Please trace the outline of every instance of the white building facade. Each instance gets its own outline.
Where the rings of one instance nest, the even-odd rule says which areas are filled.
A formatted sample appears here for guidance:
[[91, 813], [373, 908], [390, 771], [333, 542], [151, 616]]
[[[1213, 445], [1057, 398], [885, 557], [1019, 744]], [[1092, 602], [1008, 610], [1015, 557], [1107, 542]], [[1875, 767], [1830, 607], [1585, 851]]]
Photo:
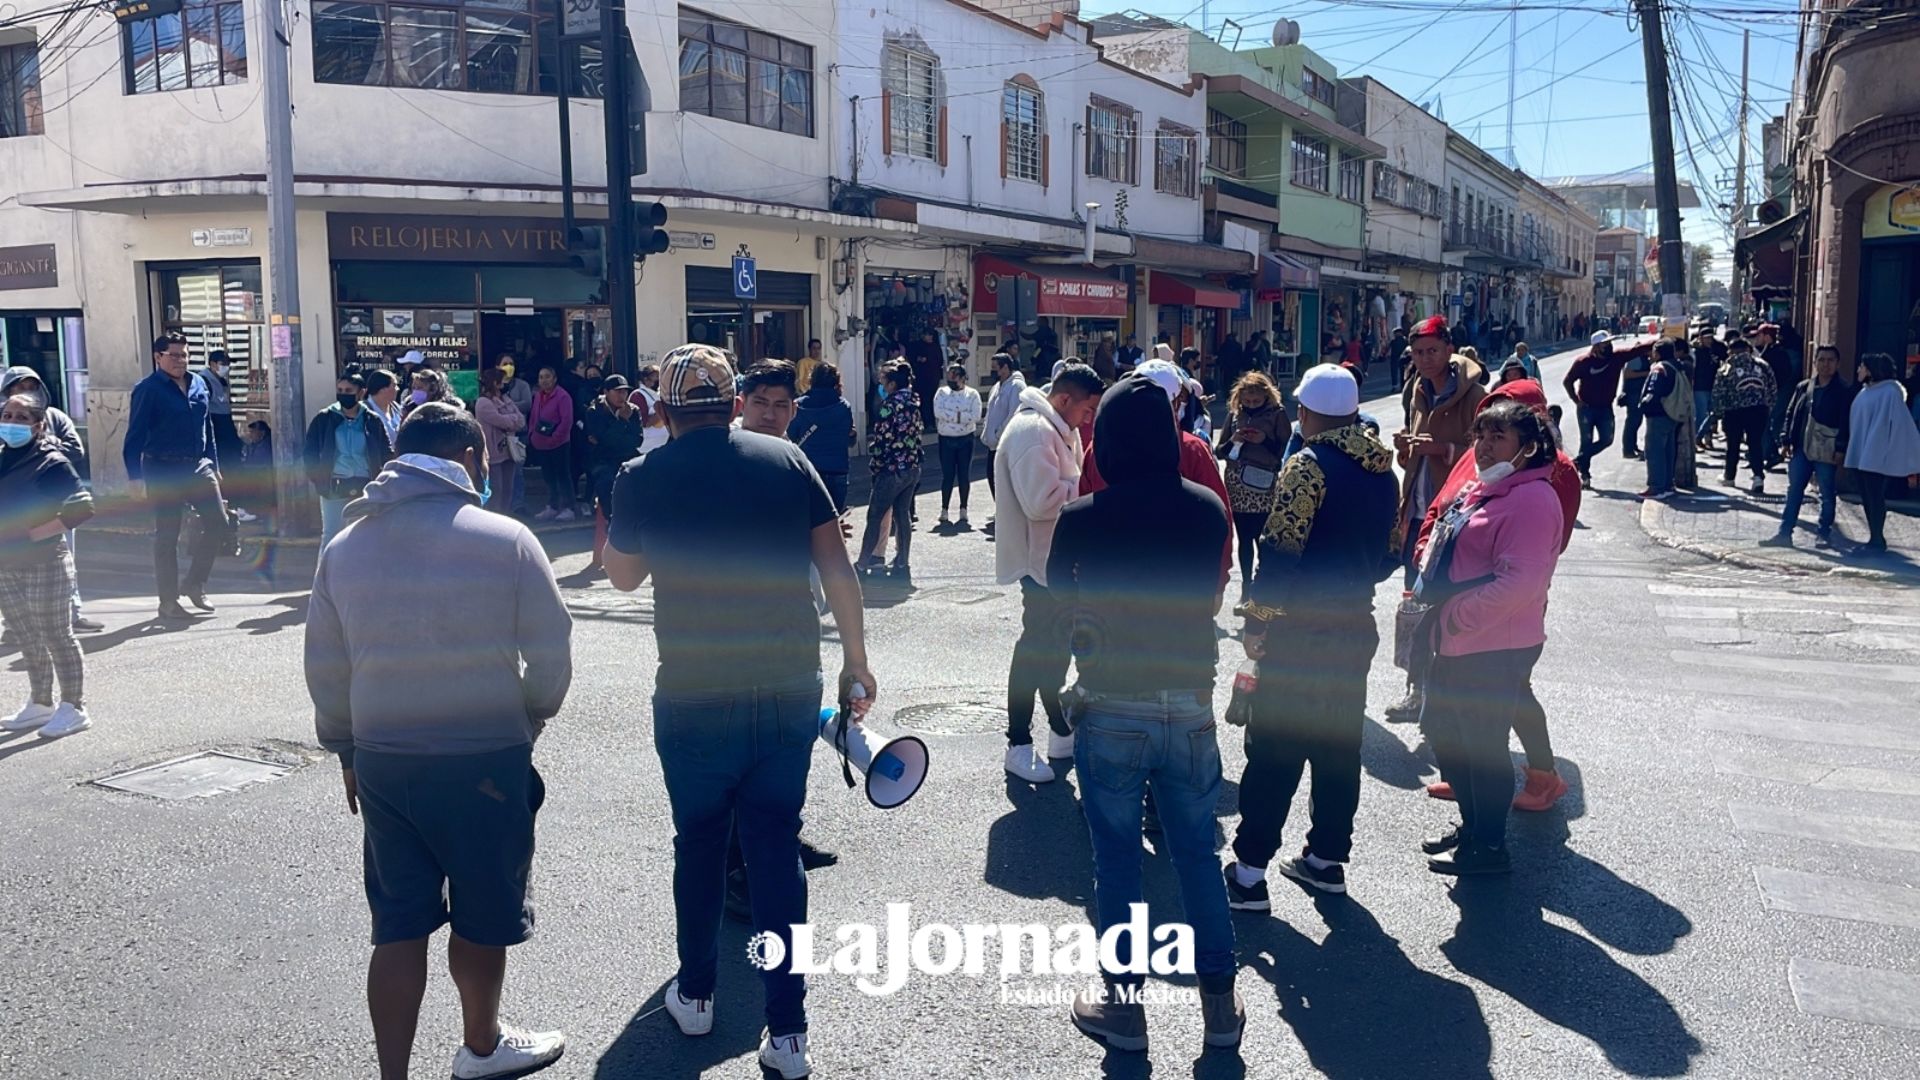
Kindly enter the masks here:
[[1448, 131], [1446, 124], [1370, 76], [1348, 81], [1361, 92], [1365, 110], [1364, 133], [1384, 148], [1384, 157], [1371, 163], [1368, 188], [1366, 247], [1368, 270], [1397, 276], [1397, 300], [1388, 314], [1389, 327], [1442, 313], [1445, 238], [1447, 205], [1446, 162]]

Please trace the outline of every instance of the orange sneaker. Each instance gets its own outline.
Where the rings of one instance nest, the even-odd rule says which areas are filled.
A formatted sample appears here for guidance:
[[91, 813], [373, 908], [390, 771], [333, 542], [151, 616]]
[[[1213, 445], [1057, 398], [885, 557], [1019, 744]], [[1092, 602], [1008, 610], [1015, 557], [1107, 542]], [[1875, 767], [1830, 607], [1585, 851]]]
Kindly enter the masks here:
[[1529, 767], [1525, 770], [1526, 780], [1524, 787], [1515, 797], [1512, 804], [1513, 809], [1534, 812], [1541, 812], [1552, 808], [1560, 797], [1567, 793], [1569, 785], [1553, 770], [1537, 770]]
[[1453, 789], [1449, 783], [1444, 781], [1440, 781], [1425, 786], [1426, 794], [1431, 798], [1444, 801], [1455, 801], [1455, 796]]

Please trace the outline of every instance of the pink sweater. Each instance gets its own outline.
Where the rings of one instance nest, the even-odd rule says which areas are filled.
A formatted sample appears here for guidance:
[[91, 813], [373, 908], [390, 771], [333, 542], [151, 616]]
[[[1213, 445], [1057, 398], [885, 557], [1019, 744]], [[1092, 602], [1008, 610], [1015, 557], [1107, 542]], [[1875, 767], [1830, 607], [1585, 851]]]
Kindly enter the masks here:
[[[551, 391], [539, 391], [535, 394], [526, 426], [532, 431], [529, 442], [534, 449], [545, 451], [555, 449], [568, 443], [572, 437], [573, 419], [573, 399], [565, 389], [557, 387]], [[554, 425], [551, 433], [543, 436], [539, 430], [542, 423]]]
[[1549, 585], [1560, 553], [1563, 522], [1559, 497], [1548, 480], [1553, 468], [1545, 466], [1521, 471], [1471, 497], [1477, 506], [1456, 539], [1449, 576], [1458, 582], [1492, 574], [1496, 580], [1465, 592], [1447, 603], [1441, 623], [1438, 652], [1446, 657], [1538, 646], [1546, 640], [1544, 624]]

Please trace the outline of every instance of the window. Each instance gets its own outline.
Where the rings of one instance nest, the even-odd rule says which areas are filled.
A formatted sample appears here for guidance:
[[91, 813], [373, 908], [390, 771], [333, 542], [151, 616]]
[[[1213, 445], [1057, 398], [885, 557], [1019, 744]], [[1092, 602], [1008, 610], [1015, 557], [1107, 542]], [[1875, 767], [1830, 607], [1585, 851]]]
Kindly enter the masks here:
[[42, 123], [39, 61], [36, 43], [26, 43], [0, 46], [0, 139], [42, 134]]
[[889, 152], [936, 161], [942, 158], [941, 100], [939, 62], [938, 57], [890, 44], [885, 53], [885, 84], [888, 95]]
[[1038, 90], [1018, 83], [1008, 83], [1003, 90], [1003, 145], [1004, 175], [1016, 179], [1039, 183], [1045, 183], [1043, 125], [1041, 109], [1041, 96]]
[[149, 93], [241, 83], [247, 79], [247, 57], [242, 3], [235, 2], [216, 3], [211, 0], [190, 0], [180, 11], [138, 19], [121, 25], [124, 93]]
[[1097, 100], [1087, 108], [1087, 175], [1127, 184], [1139, 184], [1138, 140], [1138, 114], [1128, 106]]
[[1197, 194], [1197, 132], [1164, 123], [1156, 134], [1155, 187], [1157, 191], [1190, 198]]
[[1389, 166], [1383, 160], [1374, 164], [1373, 200], [1398, 205], [1400, 201], [1400, 174]]
[[1311, 99], [1331, 107], [1335, 104], [1335, 90], [1333, 81], [1308, 68], [1302, 68], [1301, 90]]
[[686, 8], [679, 10], [681, 110], [776, 131], [809, 137], [813, 136], [813, 47]]
[[1291, 182], [1296, 186], [1323, 192], [1329, 192], [1329, 143], [1295, 133], [1291, 145]]
[[225, 350], [231, 362], [232, 404], [236, 413], [264, 410], [268, 407], [266, 373], [262, 368], [266, 335], [260, 262], [252, 260], [155, 268], [150, 277], [159, 306], [159, 331], [181, 331], [187, 339], [190, 364], [203, 367], [211, 350]]
[[1216, 171], [1235, 177], [1244, 177], [1246, 173], [1248, 132], [1245, 124], [1218, 110], [1209, 110], [1208, 131], [1208, 166]]
[[1363, 159], [1342, 153], [1340, 160], [1338, 197], [1346, 201], [1359, 202], [1364, 201], [1364, 183], [1365, 171]]
[[[554, 94], [559, 88], [562, 48], [558, 34], [559, 0], [441, 0], [418, 4], [325, 0], [313, 0], [312, 11], [314, 80], [322, 83], [516, 94]], [[599, 98], [598, 49], [592, 46], [568, 46], [565, 52], [574, 69], [569, 94]]]

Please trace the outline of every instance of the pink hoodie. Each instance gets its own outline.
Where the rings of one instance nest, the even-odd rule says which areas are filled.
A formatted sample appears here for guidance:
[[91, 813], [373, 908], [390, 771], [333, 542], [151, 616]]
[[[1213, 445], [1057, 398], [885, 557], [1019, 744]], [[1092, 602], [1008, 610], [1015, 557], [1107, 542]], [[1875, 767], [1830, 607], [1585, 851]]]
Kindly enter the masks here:
[[1476, 508], [1456, 538], [1449, 576], [1459, 582], [1493, 574], [1495, 581], [1467, 591], [1447, 603], [1441, 621], [1438, 652], [1445, 656], [1460, 656], [1492, 651], [1520, 649], [1542, 644], [1546, 638], [1544, 625], [1548, 591], [1561, 547], [1563, 520], [1560, 498], [1549, 481], [1551, 465], [1523, 470], [1470, 496]]

